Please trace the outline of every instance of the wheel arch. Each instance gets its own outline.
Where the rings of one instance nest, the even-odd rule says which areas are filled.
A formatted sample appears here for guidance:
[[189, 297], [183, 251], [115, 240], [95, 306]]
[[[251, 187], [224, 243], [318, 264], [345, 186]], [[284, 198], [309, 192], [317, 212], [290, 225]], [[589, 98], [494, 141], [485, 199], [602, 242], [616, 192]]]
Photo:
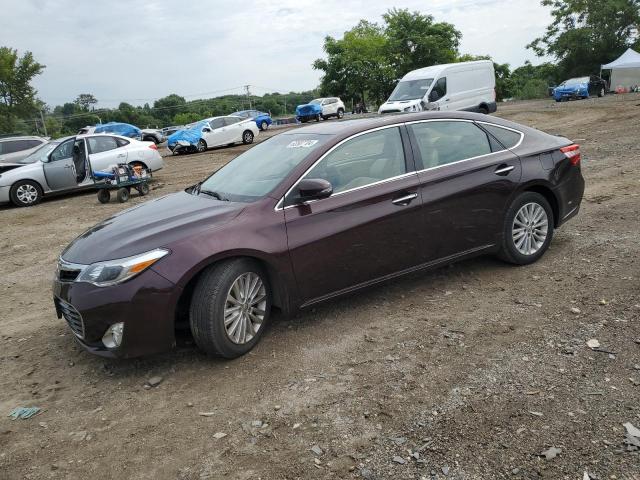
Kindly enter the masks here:
[[239, 259], [248, 259], [255, 262], [264, 270], [267, 275], [272, 292], [272, 306], [277, 308], [286, 315], [290, 313], [289, 301], [289, 297], [285, 287], [285, 281], [282, 279], [276, 266], [261, 252], [250, 250], [238, 250], [216, 255], [205, 260], [181, 279], [178, 283], [184, 285], [183, 290], [177, 302], [175, 312], [175, 319], [176, 323], [181, 322], [188, 319], [189, 306], [192, 298], [194, 289], [204, 271], [213, 266], [224, 261]]
[[554, 228], [558, 227], [560, 223], [560, 205], [559, 200], [554, 192], [552, 188], [547, 185], [540, 183], [536, 183], [532, 184], [526, 185], [517, 193], [530, 192], [534, 192], [539, 194], [543, 196], [551, 206], [554, 218]]

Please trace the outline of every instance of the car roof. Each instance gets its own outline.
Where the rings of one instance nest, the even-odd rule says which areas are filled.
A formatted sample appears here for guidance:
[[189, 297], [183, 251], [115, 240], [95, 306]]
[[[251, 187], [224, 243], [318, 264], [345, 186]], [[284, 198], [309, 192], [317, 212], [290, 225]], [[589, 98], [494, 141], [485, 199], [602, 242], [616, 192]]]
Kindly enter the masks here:
[[33, 139], [42, 140], [46, 143], [47, 139], [43, 137], [32, 135], [19, 135], [21, 136], [1, 137], [0, 138], [0, 142], [8, 141], [21, 140], [31, 140]]
[[305, 133], [333, 135], [347, 134], [350, 135], [378, 127], [415, 121], [435, 119], [456, 119], [482, 121], [503, 125], [512, 128], [514, 124], [499, 118], [483, 114], [458, 111], [453, 112], [431, 112], [405, 113], [381, 115], [356, 119], [337, 121], [316, 123], [312, 125], [299, 128], [283, 133], [285, 135]]
[[479, 61], [462, 62], [445, 64], [435, 65], [411, 71], [406, 74], [402, 78], [402, 80], [416, 80], [428, 78], [434, 78], [447, 69], [454, 67], [470, 67], [489, 64], [493, 65], [493, 62], [489, 60], [477, 60]]

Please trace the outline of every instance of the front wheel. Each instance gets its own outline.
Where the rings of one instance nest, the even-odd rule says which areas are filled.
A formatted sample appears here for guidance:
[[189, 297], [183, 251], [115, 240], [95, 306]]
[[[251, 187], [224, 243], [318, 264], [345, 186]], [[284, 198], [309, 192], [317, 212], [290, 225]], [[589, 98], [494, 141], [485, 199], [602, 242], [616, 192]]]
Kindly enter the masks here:
[[337, 115], [338, 119], [342, 119], [344, 116], [344, 110], [340, 108], [341, 109], [338, 109]]
[[207, 149], [207, 145], [206, 143], [202, 138], [198, 143], [196, 148], [198, 153], [202, 153], [206, 151]]
[[242, 140], [244, 144], [249, 144], [253, 143], [254, 137], [254, 133], [248, 130], [243, 133]]
[[27, 207], [35, 205], [41, 201], [43, 194], [42, 189], [38, 183], [28, 180], [20, 180], [13, 185], [10, 190], [10, 198], [13, 204], [20, 207]]
[[538, 260], [547, 250], [552, 240], [554, 229], [554, 219], [553, 212], [547, 200], [541, 194], [534, 192], [524, 192], [515, 199], [509, 208], [505, 217], [504, 225], [503, 244], [499, 256], [507, 262], [519, 265], [529, 264]]
[[259, 265], [248, 259], [233, 259], [212, 266], [203, 273], [194, 290], [190, 308], [190, 325], [194, 339], [199, 348], [209, 354], [230, 358], [235, 358], [249, 352], [259, 341], [268, 323], [271, 306], [271, 292], [267, 276]]
[[320, 114], [317, 114], [315, 117], [315, 121], [318, 122], [320, 121]]
[[604, 97], [606, 92], [605, 93], [605, 88], [603, 87], [599, 90], [598, 95], [598, 97]]
[[265, 131], [267, 130], [269, 126], [267, 122], [263, 120], [260, 125], [260, 130]]

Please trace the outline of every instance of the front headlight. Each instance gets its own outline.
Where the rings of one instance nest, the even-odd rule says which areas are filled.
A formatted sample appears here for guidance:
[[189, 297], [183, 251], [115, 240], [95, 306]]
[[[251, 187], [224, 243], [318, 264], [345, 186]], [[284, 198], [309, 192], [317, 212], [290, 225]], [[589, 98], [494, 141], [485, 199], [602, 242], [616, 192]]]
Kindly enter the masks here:
[[121, 259], [97, 262], [86, 267], [79, 275], [76, 280], [78, 282], [87, 282], [99, 286], [108, 286], [118, 284], [132, 278], [141, 273], [163, 257], [167, 255], [170, 251], [163, 249], [156, 249], [142, 254]]

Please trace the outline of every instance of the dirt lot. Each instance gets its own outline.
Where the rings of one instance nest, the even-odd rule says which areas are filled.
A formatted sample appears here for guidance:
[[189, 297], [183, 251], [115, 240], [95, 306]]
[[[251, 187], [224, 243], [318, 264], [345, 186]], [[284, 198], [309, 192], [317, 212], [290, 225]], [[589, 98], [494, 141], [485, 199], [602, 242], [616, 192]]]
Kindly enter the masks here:
[[[588, 184], [580, 215], [557, 232], [550, 251], [535, 265], [516, 268], [486, 257], [424, 274], [416, 275], [317, 308], [287, 320], [278, 317], [259, 346], [250, 354], [234, 361], [211, 360], [197, 351], [187, 339], [169, 354], [133, 361], [106, 361], [80, 350], [63, 321], [56, 319], [49, 287], [56, 259], [63, 246], [86, 228], [120, 210], [139, 203], [98, 205], [94, 192], [56, 198], [30, 209], [0, 208], [0, 478], [211, 479], [359, 478], [370, 479], [469, 479], [520, 478], [579, 479], [640, 478], [640, 453], [624, 451], [624, 422], [640, 427], [640, 219], [640, 95], [628, 95], [559, 104], [547, 100], [502, 106], [498, 115], [573, 139], [583, 145], [583, 171]], [[168, 158], [151, 198], [185, 188], [232, 158], [245, 147], [234, 147], [197, 155]], [[28, 420], [12, 421], [6, 416], [15, 406], [40, 406], [45, 412]], [[551, 446], [562, 450], [553, 460], [539, 455]], [[159, 386], [145, 390], [144, 383], [152, 376], [162, 376]], [[584, 342], [598, 338], [602, 351], [591, 351]]]

